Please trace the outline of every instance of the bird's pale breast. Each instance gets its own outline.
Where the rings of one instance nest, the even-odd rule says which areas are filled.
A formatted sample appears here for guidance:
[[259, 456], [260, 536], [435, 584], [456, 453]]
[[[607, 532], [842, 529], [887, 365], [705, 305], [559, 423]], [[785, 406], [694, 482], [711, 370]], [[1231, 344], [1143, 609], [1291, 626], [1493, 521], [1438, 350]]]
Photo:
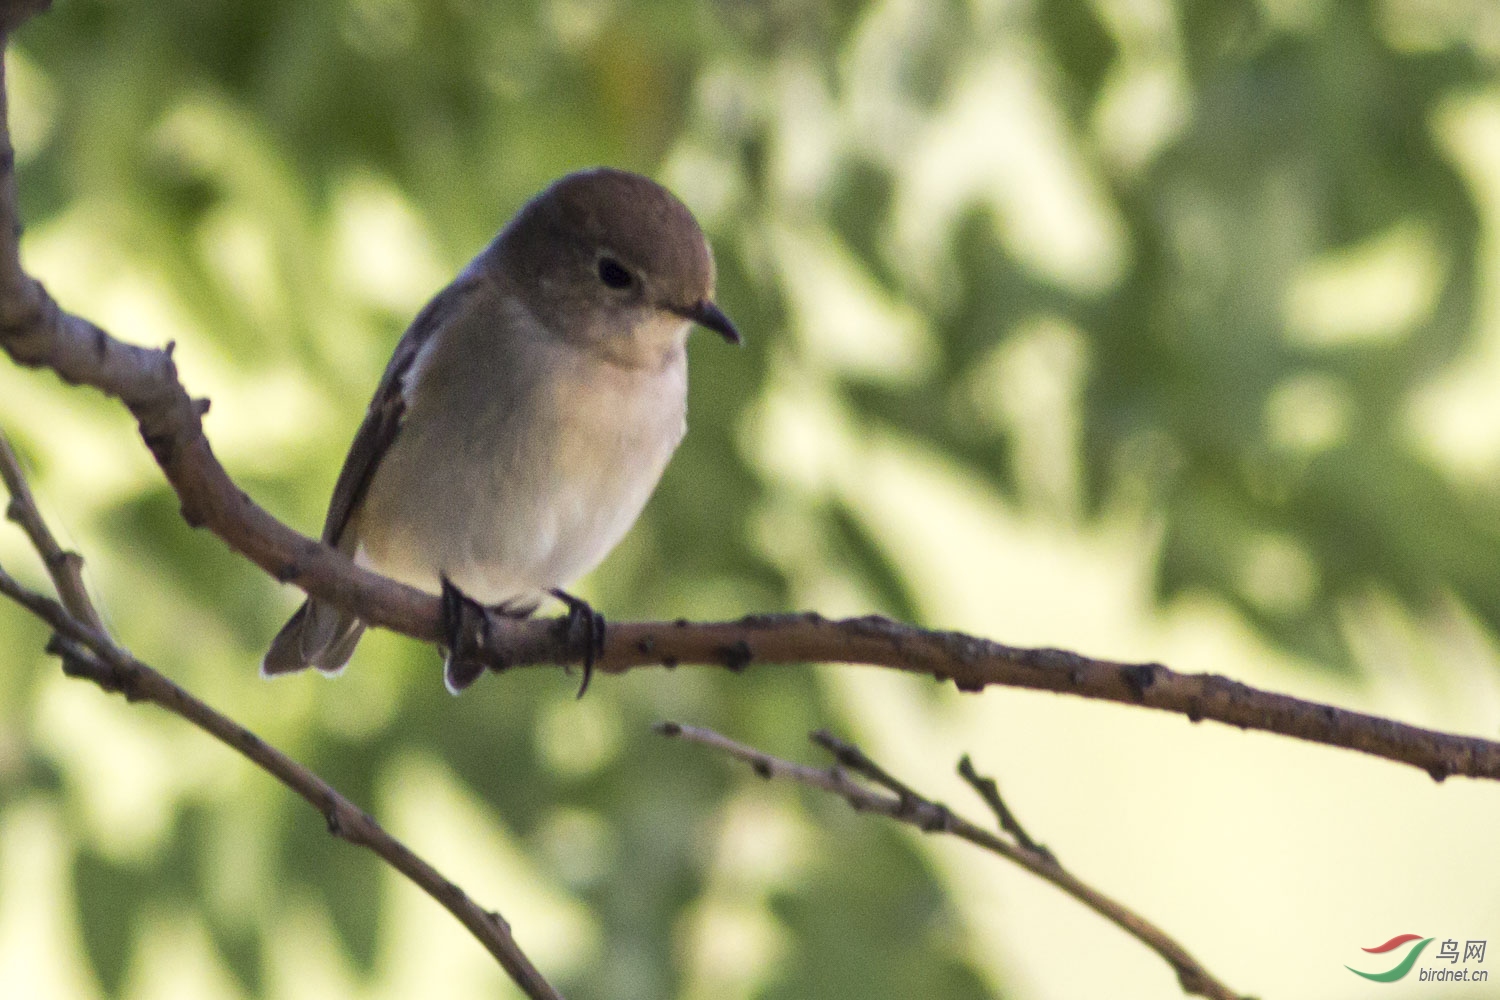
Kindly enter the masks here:
[[[617, 544], [641, 512], [685, 430], [686, 358], [679, 342], [660, 368], [624, 368], [549, 334], [537, 335], [520, 324], [536, 321], [512, 311], [506, 330], [453, 330], [414, 363], [404, 426], [373, 476], [358, 521], [358, 560], [374, 569], [435, 593], [440, 572], [481, 602], [535, 604], [548, 588], [565, 586], [594, 567]], [[437, 412], [422, 386], [435, 378], [447, 384], [444, 412]], [[505, 351], [496, 352], [492, 336], [509, 338]], [[499, 354], [506, 364], [485, 363]]]

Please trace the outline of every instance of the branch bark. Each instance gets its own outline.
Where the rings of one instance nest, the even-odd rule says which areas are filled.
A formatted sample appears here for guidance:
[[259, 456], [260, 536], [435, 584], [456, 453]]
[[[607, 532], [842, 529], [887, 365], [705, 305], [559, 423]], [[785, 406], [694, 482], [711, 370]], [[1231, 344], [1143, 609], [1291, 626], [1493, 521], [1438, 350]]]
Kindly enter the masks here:
[[106, 691], [121, 693], [128, 701], [149, 701], [188, 721], [253, 762], [323, 814], [330, 833], [352, 844], [367, 847], [451, 912], [491, 953], [521, 989], [533, 1000], [562, 1000], [520, 948], [500, 914], [480, 907], [462, 890], [317, 775], [118, 646], [108, 634], [81, 581], [81, 557], [62, 550], [37, 510], [19, 462], [4, 435], [0, 432], [0, 475], [11, 495], [6, 515], [30, 537], [54, 581], [63, 603], [26, 589], [0, 566], [0, 592], [48, 624], [55, 632], [47, 651], [60, 656], [67, 674], [92, 681]]
[[[820, 731], [811, 735], [812, 740], [830, 751], [838, 763], [828, 768], [814, 768], [781, 759], [731, 739], [711, 729], [666, 722], [656, 728], [661, 734], [707, 746], [747, 763], [763, 779], [781, 778], [825, 791], [844, 799], [855, 811], [876, 813], [914, 826], [926, 833], [949, 833], [1015, 863], [1066, 892], [1153, 950], [1173, 968], [1185, 993], [1221, 1000], [1248, 1000], [1217, 979], [1180, 944], [1156, 926], [1067, 871], [1050, 852], [1018, 833], [1019, 827], [994, 790], [994, 781], [977, 776], [965, 756], [958, 769], [996, 813], [1003, 829], [1013, 834], [1012, 842], [969, 821], [896, 780], [853, 745]], [[851, 779], [852, 771], [894, 794], [885, 794]]]

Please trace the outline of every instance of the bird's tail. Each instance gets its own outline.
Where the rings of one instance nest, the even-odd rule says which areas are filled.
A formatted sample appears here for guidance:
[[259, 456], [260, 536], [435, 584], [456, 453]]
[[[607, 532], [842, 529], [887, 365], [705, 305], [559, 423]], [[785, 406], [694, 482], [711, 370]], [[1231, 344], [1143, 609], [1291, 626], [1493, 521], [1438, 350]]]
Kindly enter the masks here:
[[300, 671], [311, 666], [329, 674], [336, 674], [342, 670], [352, 655], [365, 627], [359, 619], [330, 606], [309, 600], [305, 601], [278, 633], [262, 661], [260, 672], [265, 678]]

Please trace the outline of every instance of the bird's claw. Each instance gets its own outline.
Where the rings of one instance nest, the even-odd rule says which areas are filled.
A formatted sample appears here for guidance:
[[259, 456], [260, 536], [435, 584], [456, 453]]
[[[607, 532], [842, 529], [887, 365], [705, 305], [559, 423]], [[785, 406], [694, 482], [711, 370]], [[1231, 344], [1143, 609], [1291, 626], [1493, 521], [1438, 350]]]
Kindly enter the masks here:
[[589, 686], [595, 664], [604, 651], [606, 628], [605, 617], [585, 601], [555, 587], [549, 593], [567, 607], [568, 613], [563, 625], [570, 646], [583, 645], [582, 666], [582, 679], [576, 697], [581, 699]]
[[485, 666], [478, 658], [477, 653], [488, 644], [490, 633], [490, 611], [465, 594], [444, 575], [440, 575], [442, 626], [444, 637], [444, 682], [451, 693], [458, 694], [472, 684], [485, 670]]

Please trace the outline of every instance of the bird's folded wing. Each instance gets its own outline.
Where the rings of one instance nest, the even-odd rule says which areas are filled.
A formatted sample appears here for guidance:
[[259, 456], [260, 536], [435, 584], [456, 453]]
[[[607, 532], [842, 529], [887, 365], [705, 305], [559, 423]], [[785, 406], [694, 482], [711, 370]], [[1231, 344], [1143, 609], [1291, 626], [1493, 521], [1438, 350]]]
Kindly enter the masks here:
[[352, 444], [335, 485], [323, 531], [323, 541], [352, 553], [354, 540], [343, 537], [352, 515], [362, 500], [381, 460], [399, 433], [406, 407], [403, 381], [424, 345], [456, 313], [461, 311], [466, 300], [475, 292], [479, 279], [466, 273], [433, 298], [415, 318], [397, 345]]

